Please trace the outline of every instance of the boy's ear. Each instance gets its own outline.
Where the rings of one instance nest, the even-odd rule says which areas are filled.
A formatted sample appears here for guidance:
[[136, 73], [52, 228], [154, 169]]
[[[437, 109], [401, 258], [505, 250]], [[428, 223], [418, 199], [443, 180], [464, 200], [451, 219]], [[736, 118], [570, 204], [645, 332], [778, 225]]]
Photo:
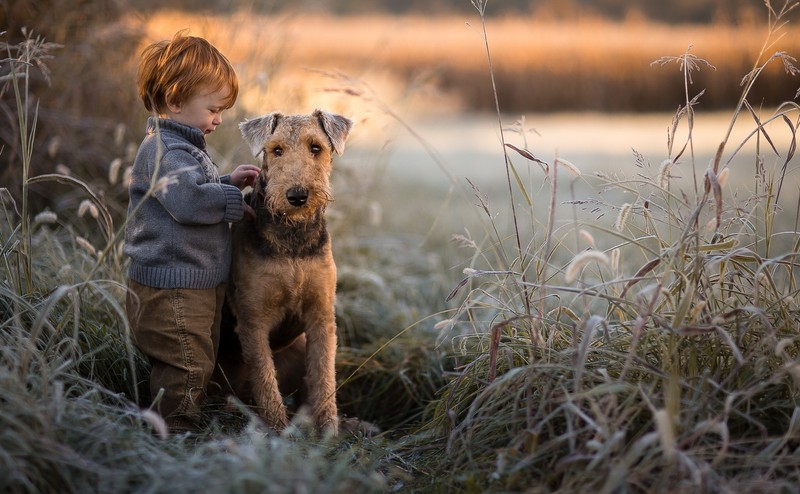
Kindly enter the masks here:
[[176, 105], [168, 101], [166, 103], [167, 108], [171, 114], [178, 114], [180, 113], [182, 108], [180, 105]]
[[268, 136], [273, 133], [282, 114], [276, 112], [271, 113], [249, 120], [245, 120], [238, 125], [243, 138], [250, 148], [253, 155], [256, 157], [263, 152], [263, 146]]
[[182, 104], [176, 102], [176, 88], [173, 84], [166, 92], [164, 96], [164, 101], [168, 110], [172, 113], [180, 113], [182, 108]]
[[334, 151], [340, 155], [344, 154], [345, 142], [354, 123], [349, 119], [340, 115], [334, 114], [320, 110], [315, 110], [313, 114], [319, 121], [324, 131], [328, 136], [332, 144]]

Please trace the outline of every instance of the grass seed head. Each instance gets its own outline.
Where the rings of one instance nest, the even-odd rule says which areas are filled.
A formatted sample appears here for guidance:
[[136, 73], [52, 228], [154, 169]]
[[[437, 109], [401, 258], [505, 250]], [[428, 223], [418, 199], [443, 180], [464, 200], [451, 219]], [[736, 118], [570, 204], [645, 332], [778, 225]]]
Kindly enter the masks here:
[[619, 274], [621, 252], [619, 248], [614, 248], [611, 253], [611, 258], [610, 265], [612, 270], [615, 274]]
[[574, 257], [567, 269], [565, 275], [565, 279], [568, 284], [576, 280], [584, 267], [590, 263], [593, 262], [606, 266], [610, 266], [610, 259], [605, 253], [592, 249], [582, 252]]
[[90, 255], [95, 256], [97, 255], [97, 251], [95, 247], [86, 239], [80, 236], [76, 236], [76, 243], [89, 253]]
[[614, 227], [617, 231], [621, 231], [625, 229], [624, 228], [630, 214], [632, 207], [631, 203], [626, 203], [622, 205], [622, 206], [615, 222]]
[[126, 127], [124, 123], [118, 123], [115, 128], [114, 135], [114, 142], [116, 146], [121, 146], [124, 140], [125, 135], [126, 131]]
[[590, 247], [595, 248], [595, 242], [594, 238], [588, 231], [581, 229], [579, 232], [580, 237], [584, 239]]
[[670, 178], [671, 178], [670, 171], [674, 163], [671, 159], [667, 159], [661, 162], [659, 169], [659, 173], [657, 182], [660, 188], [665, 189], [668, 187]]
[[55, 158], [58, 153], [59, 147], [60, 149], [61, 140], [59, 136], [53, 136], [49, 141], [47, 145], [47, 153], [50, 158]]
[[99, 216], [99, 211], [94, 203], [88, 199], [84, 199], [80, 204], [78, 210], [78, 216], [82, 218], [88, 212], [96, 220]]
[[163, 418], [156, 412], [148, 409], [142, 412], [141, 417], [143, 421], [152, 427], [160, 439], [165, 440], [167, 439], [169, 435], [167, 426]]
[[38, 213], [34, 218], [34, 224], [54, 224], [58, 222], [58, 217], [56, 213], [48, 210]]
[[109, 164], [109, 169], [108, 178], [109, 184], [114, 185], [116, 184], [119, 178], [119, 173], [122, 166], [123, 162], [121, 158], [116, 158]]

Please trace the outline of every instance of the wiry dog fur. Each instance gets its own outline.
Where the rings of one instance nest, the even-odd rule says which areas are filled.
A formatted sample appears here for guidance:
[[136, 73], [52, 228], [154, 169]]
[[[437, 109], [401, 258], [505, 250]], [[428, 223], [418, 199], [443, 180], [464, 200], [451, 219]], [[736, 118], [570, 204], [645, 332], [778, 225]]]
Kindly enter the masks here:
[[324, 215], [331, 193], [329, 182], [333, 153], [342, 153], [353, 122], [344, 117], [318, 110], [311, 115], [286, 116], [273, 113], [240, 123], [240, 131], [256, 157], [261, 157], [261, 172], [248, 199], [256, 214], [255, 219], [245, 219], [233, 226], [234, 251], [227, 300], [235, 320], [235, 331], [241, 346], [242, 366], [237, 366], [237, 351], [221, 344], [219, 362], [227, 380], [238, 394], [249, 394], [242, 384], [249, 380], [252, 401], [267, 424], [277, 430], [287, 426], [288, 416], [282, 397], [290, 393], [307, 404], [318, 427], [335, 431], [338, 427], [334, 369], [336, 345], [335, 304], [336, 271]]

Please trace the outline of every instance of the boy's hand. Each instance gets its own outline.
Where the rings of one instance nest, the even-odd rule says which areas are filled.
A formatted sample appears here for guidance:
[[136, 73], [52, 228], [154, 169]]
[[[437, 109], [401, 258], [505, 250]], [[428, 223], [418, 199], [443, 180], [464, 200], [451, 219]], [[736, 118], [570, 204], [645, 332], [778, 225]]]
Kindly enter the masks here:
[[260, 168], [254, 165], [248, 164], [244, 164], [238, 166], [230, 175], [231, 184], [237, 187], [241, 190], [254, 184], [256, 178], [260, 172]]

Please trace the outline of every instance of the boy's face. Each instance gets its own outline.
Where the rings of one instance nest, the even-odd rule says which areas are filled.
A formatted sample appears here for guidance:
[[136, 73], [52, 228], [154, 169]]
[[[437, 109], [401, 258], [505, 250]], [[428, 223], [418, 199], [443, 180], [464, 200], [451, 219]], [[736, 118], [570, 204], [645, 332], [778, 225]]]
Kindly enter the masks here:
[[192, 97], [179, 106], [168, 104], [168, 110], [164, 116], [177, 122], [197, 128], [206, 135], [214, 131], [216, 127], [222, 123], [222, 114], [226, 107], [226, 102], [228, 101], [229, 91], [228, 87], [223, 88], [212, 92], [202, 91]]

